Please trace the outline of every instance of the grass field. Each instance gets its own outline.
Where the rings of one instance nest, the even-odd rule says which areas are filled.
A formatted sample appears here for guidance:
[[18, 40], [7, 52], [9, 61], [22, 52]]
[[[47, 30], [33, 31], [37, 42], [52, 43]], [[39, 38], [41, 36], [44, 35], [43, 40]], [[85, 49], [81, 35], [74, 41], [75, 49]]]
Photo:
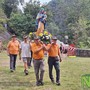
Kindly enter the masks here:
[[[44, 82], [44, 86], [38, 86], [38, 88], [35, 84], [35, 76], [33, 67], [32, 66], [29, 70], [29, 75], [27, 76], [24, 75], [23, 70], [24, 72], [23, 68], [23, 64], [21, 60], [20, 62], [17, 58], [17, 68], [15, 72], [14, 73], [10, 73], [9, 68], [9, 58], [6, 54], [6, 52], [2, 52], [4, 53], [0, 53], [0, 90], [82, 90], [81, 83], [81, 76], [85, 74], [90, 74], [90, 58], [78, 58], [80, 57], [72, 58], [66, 58], [66, 59], [64, 58], [62, 63], [60, 64], [61, 72], [61, 86], [56, 86], [56, 85], [51, 83], [49, 78], [48, 75], [48, 71], [47, 58], [45, 61], [45, 69]], [[54, 76], [55, 78], [55, 71], [53, 68], [54, 74], [53, 72]]]

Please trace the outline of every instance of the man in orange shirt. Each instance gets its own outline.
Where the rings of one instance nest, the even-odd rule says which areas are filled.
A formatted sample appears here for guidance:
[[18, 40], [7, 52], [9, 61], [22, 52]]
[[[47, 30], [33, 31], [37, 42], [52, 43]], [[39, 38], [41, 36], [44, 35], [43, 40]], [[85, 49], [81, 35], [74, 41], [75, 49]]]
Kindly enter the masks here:
[[10, 69], [12, 73], [14, 71], [16, 67], [14, 66], [16, 66], [16, 62], [17, 54], [19, 53], [19, 49], [20, 47], [19, 43], [16, 38], [16, 35], [12, 35], [12, 40], [10, 41], [9, 42], [7, 46], [7, 52], [10, 57]]
[[48, 54], [48, 60], [49, 72], [49, 76], [51, 80], [52, 83], [55, 83], [54, 80], [52, 73], [53, 65], [55, 67], [56, 73], [56, 84], [59, 85], [60, 85], [60, 66], [59, 62], [61, 62], [62, 61], [60, 55], [60, 49], [58, 45], [56, 44], [57, 38], [56, 37], [52, 37], [52, 41], [50, 45], [49, 43], [47, 46]]
[[[36, 84], [37, 86], [45, 84], [43, 82], [44, 70], [45, 72], [44, 66], [44, 62], [43, 57], [44, 59], [44, 53], [45, 47], [43, 43], [41, 43], [38, 37], [34, 37], [34, 43], [32, 43], [31, 48], [32, 48], [33, 56], [33, 61], [34, 67], [36, 78]], [[40, 70], [40, 74], [39, 76], [39, 72]]]

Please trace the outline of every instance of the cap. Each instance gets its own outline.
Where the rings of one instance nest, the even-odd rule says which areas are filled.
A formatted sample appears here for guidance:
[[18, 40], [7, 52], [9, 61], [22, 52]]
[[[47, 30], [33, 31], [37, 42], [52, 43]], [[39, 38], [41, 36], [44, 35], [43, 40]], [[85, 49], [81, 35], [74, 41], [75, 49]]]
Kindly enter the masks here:
[[34, 39], [39, 39], [39, 37], [37, 36], [35, 36]]
[[53, 36], [52, 39], [53, 40], [57, 40], [57, 37]]
[[24, 39], [29, 38], [27, 36], [23, 36]]
[[12, 37], [16, 37], [15, 33], [13, 36], [12, 34]]

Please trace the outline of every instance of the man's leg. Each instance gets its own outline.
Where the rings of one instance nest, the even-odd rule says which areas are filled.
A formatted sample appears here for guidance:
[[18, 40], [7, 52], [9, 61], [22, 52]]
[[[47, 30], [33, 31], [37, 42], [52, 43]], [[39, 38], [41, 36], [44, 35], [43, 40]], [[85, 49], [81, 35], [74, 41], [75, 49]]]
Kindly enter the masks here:
[[14, 71], [16, 68], [16, 63], [17, 55], [14, 55], [13, 67]]
[[32, 56], [33, 52], [31, 51], [30, 63], [30, 66], [32, 66]]
[[29, 69], [30, 67], [30, 57], [27, 57], [27, 65]]
[[36, 79], [36, 84], [38, 87], [39, 83], [39, 71], [40, 65], [39, 60], [33, 60], [34, 67]]
[[25, 75], [28, 75], [28, 70], [27, 61], [28, 61], [27, 57], [23, 57], [24, 69], [24, 70]]
[[41, 85], [45, 84], [43, 83], [44, 71], [45, 71], [44, 64], [44, 60], [40, 60], [40, 81]]
[[14, 57], [11, 53], [10, 56], [10, 69], [12, 73], [13, 71], [13, 69]]
[[54, 79], [52, 73], [53, 65], [53, 61], [50, 57], [48, 60], [49, 72], [49, 78], [50, 78], [52, 83], [54, 83]]
[[60, 66], [59, 62], [61, 61], [55, 61], [54, 65], [56, 72], [56, 84], [59, 85], [60, 85]]

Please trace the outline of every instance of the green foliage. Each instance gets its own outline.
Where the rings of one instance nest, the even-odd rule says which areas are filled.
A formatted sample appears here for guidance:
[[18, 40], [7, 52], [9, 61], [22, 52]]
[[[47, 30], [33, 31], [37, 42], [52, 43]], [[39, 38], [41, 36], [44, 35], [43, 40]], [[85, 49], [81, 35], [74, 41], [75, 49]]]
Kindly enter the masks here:
[[17, 6], [19, 2], [17, 1], [19, 0], [4, 0], [4, 4], [3, 2], [2, 7], [3, 8], [5, 15], [6, 13], [7, 18], [10, 18], [11, 13], [14, 12], [14, 13], [17, 12]]
[[56, 34], [60, 31], [59, 30], [58, 26], [54, 23], [51, 22], [48, 26], [47, 29], [48, 27], [48, 31], [54, 35], [58, 35]]
[[[79, 47], [87, 48], [90, 47], [90, 44], [87, 42], [90, 42], [89, 38], [87, 37], [90, 37], [90, 22], [89, 24], [90, 20], [90, 0], [52, 0], [48, 5], [48, 9], [50, 9], [51, 10], [53, 15], [52, 19], [52, 23], [57, 24], [56, 25], [59, 29], [57, 30], [56, 28], [56, 33], [58, 37], [58, 35], [62, 37], [58, 38], [63, 41], [64, 40], [64, 36], [67, 35], [69, 36], [69, 43], [75, 42], [75, 44]], [[51, 32], [54, 34], [55, 34], [55, 32]], [[49, 23], [49, 27], [50, 25], [51, 23]], [[77, 35], [77, 36], [74, 35], [78, 34]]]
[[13, 32], [14, 30], [16, 34], [20, 36], [24, 36], [22, 35], [27, 34], [31, 31], [33, 32], [34, 29], [35, 31], [35, 26], [34, 22], [35, 22], [32, 17], [33, 16], [31, 16], [27, 14], [26, 15], [20, 14], [13, 14], [9, 21], [8, 20], [9, 25], [13, 30]]
[[0, 33], [4, 32], [6, 30], [0, 23]]
[[4, 25], [7, 21], [7, 19], [4, 13], [3, 12], [3, 11], [0, 7], [0, 33], [4, 32], [6, 29], [5, 30]]
[[5, 0], [0, 0], [0, 33], [4, 32], [6, 30], [3, 25], [4, 25], [5, 22], [6, 24], [6, 17], [2, 9], [2, 4], [4, 1]]
[[24, 13], [27, 14], [31, 15], [33, 18], [34, 19], [36, 19], [37, 13], [39, 12], [40, 8], [41, 7], [37, 4], [29, 3], [27, 3], [25, 8], [24, 9]]

